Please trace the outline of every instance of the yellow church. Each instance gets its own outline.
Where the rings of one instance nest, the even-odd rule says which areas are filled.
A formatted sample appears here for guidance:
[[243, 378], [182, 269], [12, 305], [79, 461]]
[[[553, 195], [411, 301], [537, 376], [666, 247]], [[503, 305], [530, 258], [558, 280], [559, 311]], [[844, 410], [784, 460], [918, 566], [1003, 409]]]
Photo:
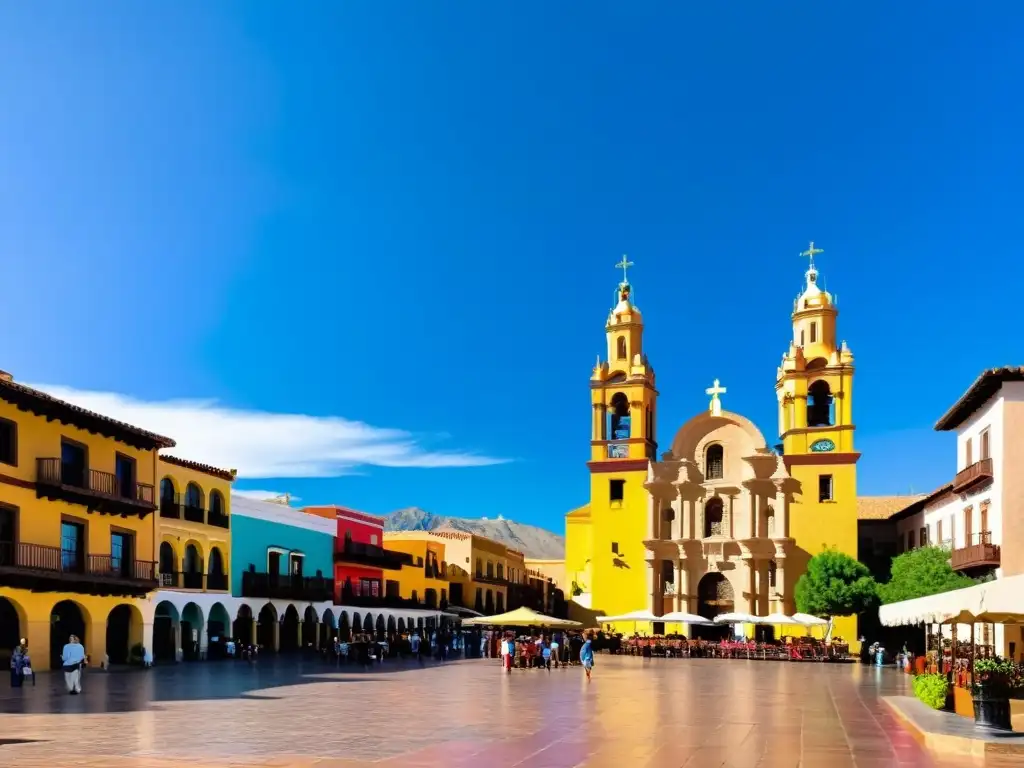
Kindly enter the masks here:
[[[775, 388], [781, 448], [773, 451], [752, 421], [721, 406], [726, 389], [716, 380], [708, 390], [709, 405], [665, 439], [669, 446], [658, 458], [657, 392], [654, 372], [643, 346], [644, 318], [632, 300], [625, 257], [619, 265], [624, 275], [606, 324], [607, 358], [598, 360], [591, 377], [592, 421], [589, 504], [566, 515], [566, 576], [575, 604], [593, 616], [613, 616], [646, 609], [659, 616], [672, 612], [695, 613], [710, 619], [727, 611], [760, 615], [795, 612], [793, 589], [812, 555], [830, 547], [857, 557], [856, 453], [852, 407], [853, 355], [836, 334], [837, 310], [833, 296], [819, 287], [814, 257], [823, 252], [812, 245], [803, 255], [810, 258], [805, 287], [793, 304], [791, 337], [777, 372]], [[856, 643], [856, 617], [836, 618], [832, 635]], [[632, 623], [613, 628], [632, 633]]]

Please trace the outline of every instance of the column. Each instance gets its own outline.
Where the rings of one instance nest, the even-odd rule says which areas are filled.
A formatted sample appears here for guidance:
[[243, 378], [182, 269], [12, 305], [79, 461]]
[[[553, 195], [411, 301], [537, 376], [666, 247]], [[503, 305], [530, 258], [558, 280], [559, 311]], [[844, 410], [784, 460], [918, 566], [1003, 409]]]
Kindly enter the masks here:
[[102, 621], [95, 621], [88, 625], [86, 629], [86, 636], [85, 640], [86, 652], [90, 659], [91, 664], [95, 667], [103, 665], [106, 661], [106, 633], [107, 625], [106, 618]]
[[648, 491], [650, 500], [649, 507], [648, 539], [658, 539], [662, 538], [662, 532], [664, 524], [663, 501], [656, 491]]
[[154, 649], [153, 642], [153, 623], [142, 623], [141, 641], [140, 641], [144, 649], [150, 654], [152, 654]]
[[656, 560], [646, 560], [647, 568], [647, 584], [649, 599], [649, 603], [653, 612], [655, 605], [656, 585], [658, 581], [655, 572], [655, 566], [661, 563]]
[[274, 621], [272, 624], [272, 651], [276, 653], [280, 651], [280, 621]]
[[638, 438], [643, 437], [643, 431], [645, 427], [645, 412], [643, 403], [640, 401], [630, 403], [630, 438]]
[[776, 556], [776, 592], [780, 595], [778, 609], [781, 612], [789, 615], [787, 608], [785, 572], [786, 557]]
[[751, 491], [750, 518], [748, 528], [748, 538], [757, 538], [757, 522], [760, 511], [759, 497], [755, 492]]
[[255, 647], [258, 643], [258, 619], [254, 616], [251, 621], [250, 639], [249, 643]]
[[51, 633], [52, 625], [47, 615], [47, 619], [38, 621], [29, 620], [21, 628], [22, 637], [28, 642], [28, 647], [33, 669], [40, 671], [51, 669], [50, 649]]
[[754, 559], [749, 557], [742, 561], [746, 567], [746, 589], [748, 589], [748, 597], [746, 597], [746, 612], [756, 616], [758, 613], [758, 608], [757, 604], [758, 594], [757, 576], [758, 572]]
[[594, 440], [599, 440], [603, 439], [603, 406], [600, 404], [593, 404], [592, 435]]
[[758, 611], [756, 615], [764, 616], [770, 612], [769, 561], [761, 560], [756, 562], [758, 578], [758, 600], [757, 598]]
[[688, 564], [688, 559], [678, 559], [676, 575], [677, 591], [676, 610], [680, 611], [689, 612], [689, 602], [690, 582]]
[[777, 536], [786, 538], [790, 537], [790, 496], [788, 492], [781, 492], [781, 500], [777, 507], [777, 515], [781, 514], [776, 523]]

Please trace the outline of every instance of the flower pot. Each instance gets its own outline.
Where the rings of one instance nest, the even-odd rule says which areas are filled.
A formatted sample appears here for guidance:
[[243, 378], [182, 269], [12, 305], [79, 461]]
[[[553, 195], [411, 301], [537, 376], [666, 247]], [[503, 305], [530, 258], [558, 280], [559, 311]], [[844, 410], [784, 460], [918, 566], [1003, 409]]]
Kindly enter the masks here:
[[1005, 686], [982, 683], [978, 683], [973, 686], [972, 696], [975, 722], [976, 726], [997, 730], [1012, 731], [1009, 695]]

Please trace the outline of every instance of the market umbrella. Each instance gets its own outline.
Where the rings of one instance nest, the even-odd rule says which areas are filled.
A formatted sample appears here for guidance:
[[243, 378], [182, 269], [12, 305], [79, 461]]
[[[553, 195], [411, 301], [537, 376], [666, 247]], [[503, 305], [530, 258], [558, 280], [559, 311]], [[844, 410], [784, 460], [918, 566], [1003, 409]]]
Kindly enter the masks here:
[[683, 612], [671, 612], [659, 618], [659, 620], [668, 623], [680, 623], [694, 625], [713, 625], [712, 621], [700, 615]]
[[750, 614], [733, 612], [734, 613], [727, 613], [716, 616], [713, 621], [717, 624], [753, 624], [758, 622], [758, 618]]
[[583, 626], [580, 622], [567, 619], [562, 619], [541, 614], [528, 608], [523, 607], [505, 613], [491, 616], [481, 616], [462, 621], [462, 626], [491, 626], [528, 627], [532, 626], [554, 628], [578, 628]]
[[810, 626], [826, 626], [830, 623], [825, 619], [805, 613], [795, 613], [792, 618], [805, 625]]
[[[795, 616], [792, 617], [779, 612], [763, 617], [756, 617], [755, 623], [763, 625], [792, 625], [809, 626], [809, 624], [799, 619]], [[827, 624], [827, 622], [822, 623]]]
[[606, 616], [598, 617], [598, 621], [606, 623], [631, 622], [634, 624], [634, 632], [636, 632], [636, 625], [639, 623], [651, 623], [657, 621], [663, 621], [662, 617], [655, 616], [651, 611], [645, 610], [638, 610], [628, 613], [615, 616]]

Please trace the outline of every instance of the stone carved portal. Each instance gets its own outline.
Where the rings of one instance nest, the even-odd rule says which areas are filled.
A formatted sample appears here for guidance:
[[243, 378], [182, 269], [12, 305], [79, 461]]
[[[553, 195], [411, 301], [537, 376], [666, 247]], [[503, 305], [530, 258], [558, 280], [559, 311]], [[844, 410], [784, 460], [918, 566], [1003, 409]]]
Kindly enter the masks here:
[[[726, 577], [720, 573], [707, 573], [701, 579], [697, 587], [698, 606], [697, 613], [708, 619], [712, 619], [721, 614], [732, 612], [734, 608], [734, 592], [732, 586]], [[729, 632], [729, 625], [708, 627], [692, 627], [694, 636], [706, 639], [719, 639]]]

